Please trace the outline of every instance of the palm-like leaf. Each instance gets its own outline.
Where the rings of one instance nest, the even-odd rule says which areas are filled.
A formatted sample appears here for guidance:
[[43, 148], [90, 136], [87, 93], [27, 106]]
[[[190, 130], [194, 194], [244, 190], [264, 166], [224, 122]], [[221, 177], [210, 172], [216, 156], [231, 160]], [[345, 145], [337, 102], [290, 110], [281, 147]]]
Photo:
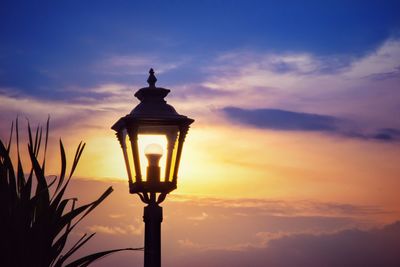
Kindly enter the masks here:
[[29, 138], [28, 151], [31, 164], [31, 168], [27, 177], [25, 175], [20, 157], [18, 118], [15, 127], [17, 150], [17, 167], [16, 174], [10, 155], [12, 140], [13, 127], [11, 127], [10, 139], [6, 147], [1, 139], [0, 142], [0, 250], [2, 254], [0, 258], [0, 266], [34, 266], [43, 267], [52, 266], [57, 267], [66, 266], [70, 267], [77, 266], [87, 266], [97, 259], [121, 250], [142, 250], [142, 248], [129, 248], [104, 251], [85, 256], [67, 264], [75, 253], [92, 238], [94, 234], [82, 236], [68, 251], [65, 247], [70, 233], [77, 225], [82, 220], [109, 196], [113, 190], [110, 186], [99, 198], [92, 202], [81, 206], [75, 206], [76, 199], [65, 199], [64, 194], [76, 168], [85, 146], [82, 142], [78, 145], [68, 178], [65, 180], [66, 170], [66, 158], [64, 146], [60, 139], [61, 170], [60, 175], [48, 183], [45, 175], [46, 157], [49, 127], [49, 118], [47, 122], [45, 131], [43, 160], [41, 165], [38, 160], [43, 134], [42, 127], [37, 127], [33, 135], [28, 122], [28, 134]]

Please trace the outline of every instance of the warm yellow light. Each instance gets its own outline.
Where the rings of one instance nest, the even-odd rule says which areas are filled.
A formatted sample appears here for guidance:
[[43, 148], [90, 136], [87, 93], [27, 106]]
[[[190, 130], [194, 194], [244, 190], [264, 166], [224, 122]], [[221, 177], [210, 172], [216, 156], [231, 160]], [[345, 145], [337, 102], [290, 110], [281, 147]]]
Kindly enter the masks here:
[[147, 166], [151, 164], [153, 165], [156, 163], [152, 161], [154, 160], [149, 160], [152, 162], [148, 162], [149, 158], [148, 155], [158, 155], [157, 164], [160, 168], [160, 172], [162, 177], [164, 177], [166, 162], [166, 157], [163, 156], [163, 152], [167, 147], [167, 140], [165, 136], [166, 135], [139, 134], [138, 139], [140, 160], [141, 172], [143, 176], [144, 180], [147, 172]]
[[153, 155], [159, 155], [161, 157], [163, 154], [163, 150], [162, 146], [156, 143], [151, 143], [145, 147], [144, 152], [146, 156]]
[[[159, 144], [153, 143], [148, 145], [145, 148], [144, 153], [147, 158], [149, 163], [149, 167], [155, 167], [158, 169], [158, 173], [157, 176], [159, 176], [160, 175], [159, 170], [160, 170], [158, 166], [159, 165], [159, 161], [161, 158], [163, 154], [163, 149]], [[147, 169], [147, 173], [149, 177], [149, 169]]]

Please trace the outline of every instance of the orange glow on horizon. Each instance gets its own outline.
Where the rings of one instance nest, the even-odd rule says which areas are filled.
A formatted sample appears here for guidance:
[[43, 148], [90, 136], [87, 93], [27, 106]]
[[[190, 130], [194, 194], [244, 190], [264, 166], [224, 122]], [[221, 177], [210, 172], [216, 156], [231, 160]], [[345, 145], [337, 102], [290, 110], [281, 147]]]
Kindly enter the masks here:
[[[294, 199], [317, 199], [321, 201], [334, 201], [367, 205], [379, 205], [396, 208], [400, 203], [396, 190], [400, 185], [397, 178], [400, 168], [394, 159], [400, 158], [400, 153], [396, 146], [353, 139], [345, 139], [313, 133], [270, 131], [221, 124], [217, 126], [197, 125], [190, 130], [184, 145], [178, 180], [178, 189], [173, 193], [184, 194], [196, 194], [223, 197], [279, 198]], [[87, 145], [83, 154], [75, 176], [96, 179], [115, 179], [127, 182], [127, 175], [122, 152], [119, 144], [112, 131], [107, 129], [101, 130], [96, 129], [77, 132], [64, 140], [70, 164], [79, 137], [85, 136]], [[142, 171], [145, 175], [147, 163], [143, 150], [147, 144], [157, 143], [166, 148], [166, 138], [161, 136], [141, 136], [140, 146]], [[48, 174], [57, 174], [59, 166], [59, 151], [57, 146], [53, 146], [49, 155]], [[165, 169], [165, 149], [164, 155], [160, 162], [161, 168]]]

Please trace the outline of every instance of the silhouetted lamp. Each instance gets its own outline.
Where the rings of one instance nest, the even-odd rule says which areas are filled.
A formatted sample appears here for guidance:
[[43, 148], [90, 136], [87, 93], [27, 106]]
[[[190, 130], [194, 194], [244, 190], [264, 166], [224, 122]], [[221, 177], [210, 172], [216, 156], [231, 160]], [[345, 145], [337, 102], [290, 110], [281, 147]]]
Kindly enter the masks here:
[[[152, 69], [149, 72], [148, 82], [149, 86], [138, 90], [134, 95], [141, 101], [129, 114], [119, 119], [112, 127], [115, 132], [122, 149], [129, 181], [129, 190], [131, 194], [138, 194], [141, 200], [148, 205], [144, 209], [145, 233], [145, 267], [161, 266], [160, 247], [160, 230], [162, 218], [162, 209], [159, 205], [165, 198], [167, 194], [177, 188], [177, 182], [179, 166], [184, 141], [190, 125], [194, 120], [177, 113], [175, 109], [164, 100], [171, 90], [154, 86], [157, 80]], [[155, 136], [163, 136], [166, 140], [166, 147], [162, 148], [161, 144], [154, 143], [150, 144], [144, 148], [144, 153], [140, 153], [139, 149], [140, 139], [147, 135]], [[146, 158], [140, 158], [143, 154], [147, 158], [148, 164], [146, 174], [142, 174], [141, 166], [141, 162], [146, 162]], [[165, 151], [165, 170], [162, 174], [159, 164], [160, 160], [163, 156], [163, 151]]]

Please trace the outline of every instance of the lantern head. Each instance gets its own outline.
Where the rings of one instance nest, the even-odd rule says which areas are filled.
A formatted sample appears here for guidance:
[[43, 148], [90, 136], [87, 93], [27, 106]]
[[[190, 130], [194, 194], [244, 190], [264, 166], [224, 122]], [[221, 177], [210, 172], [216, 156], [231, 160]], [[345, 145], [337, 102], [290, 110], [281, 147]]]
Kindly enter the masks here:
[[[148, 81], [149, 86], [138, 90], [134, 95], [139, 99], [140, 103], [128, 114], [117, 121], [112, 127], [120, 143], [123, 153], [129, 181], [130, 194], [138, 193], [141, 197], [147, 193], [160, 193], [167, 194], [177, 187], [178, 172], [184, 141], [190, 125], [194, 120], [177, 113], [175, 109], [164, 100], [170, 91], [169, 89], [162, 88], [154, 86], [157, 80], [152, 69], [150, 69]], [[142, 164], [146, 164], [148, 161], [147, 168], [143, 168]]]

